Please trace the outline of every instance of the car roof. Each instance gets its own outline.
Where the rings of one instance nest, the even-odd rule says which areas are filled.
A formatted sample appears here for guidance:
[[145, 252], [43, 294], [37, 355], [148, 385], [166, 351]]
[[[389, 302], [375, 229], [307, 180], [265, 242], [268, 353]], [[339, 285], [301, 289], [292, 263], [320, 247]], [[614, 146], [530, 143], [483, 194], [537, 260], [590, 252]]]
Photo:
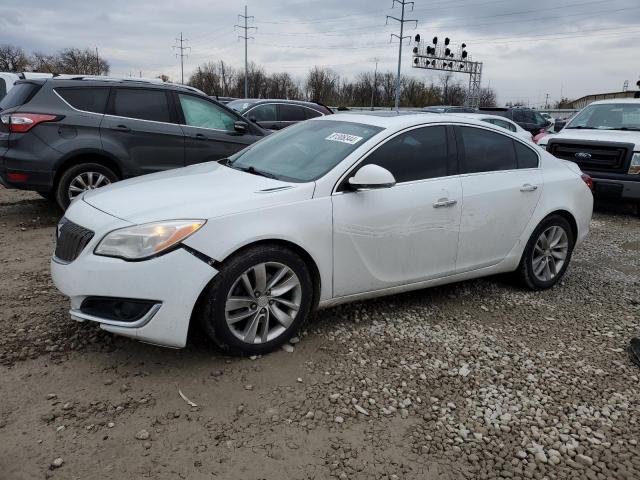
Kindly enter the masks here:
[[299, 100], [281, 99], [234, 99], [233, 102], [237, 104], [242, 103], [247, 103], [253, 105], [261, 103], [286, 103], [295, 104], [313, 107], [318, 107], [319, 105], [318, 103], [306, 101]]
[[590, 105], [607, 104], [619, 104], [623, 103], [634, 104], [640, 104], [640, 98], [620, 98], [616, 99], [609, 99], [605, 100], [595, 101], [589, 104]]
[[148, 86], [181, 90], [200, 94], [206, 96], [206, 94], [197, 88], [185, 85], [168, 82], [164, 82], [159, 79], [154, 79], [127, 77], [116, 77], [83, 75], [74, 75], [64, 74], [54, 76], [51, 78], [31, 78], [21, 81], [26, 82], [44, 84], [50, 82], [55, 86], [81, 86], [112, 85], [114, 84], [139, 87]]
[[418, 112], [402, 111], [398, 112], [392, 111], [372, 112], [361, 112], [357, 113], [347, 112], [341, 112], [328, 116], [318, 117], [309, 121], [339, 121], [359, 123], [375, 126], [387, 129], [400, 129], [430, 123], [464, 123], [486, 127], [493, 128], [499, 131], [505, 130], [488, 123], [459, 114], [447, 113], [435, 113], [419, 111]]
[[464, 116], [470, 118], [480, 118], [484, 119], [487, 118], [491, 119], [495, 119], [508, 122], [512, 124], [517, 125], [517, 123], [503, 116], [479, 112], [475, 113], [455, 113], [451, 112], [452, 115], [460, 116]]

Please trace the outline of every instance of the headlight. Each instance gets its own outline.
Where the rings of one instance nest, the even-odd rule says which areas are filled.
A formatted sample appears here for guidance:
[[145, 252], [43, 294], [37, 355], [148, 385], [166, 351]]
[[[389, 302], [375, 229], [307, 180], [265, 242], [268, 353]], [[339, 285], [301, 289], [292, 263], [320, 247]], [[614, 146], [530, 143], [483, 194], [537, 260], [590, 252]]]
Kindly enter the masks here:
[[95, 255], [114, 257], [130, 260], [142, 260], [158, 254], [176, 245], [197, 231], [205, 224], [206, 220], [170, 220], [127, 227], [112, 231], [105, 236], [94, 250]]
[[632, 157], [631, 163], [628, 172], [630, 174], [640, 174], [640, 153], [634, 153]]

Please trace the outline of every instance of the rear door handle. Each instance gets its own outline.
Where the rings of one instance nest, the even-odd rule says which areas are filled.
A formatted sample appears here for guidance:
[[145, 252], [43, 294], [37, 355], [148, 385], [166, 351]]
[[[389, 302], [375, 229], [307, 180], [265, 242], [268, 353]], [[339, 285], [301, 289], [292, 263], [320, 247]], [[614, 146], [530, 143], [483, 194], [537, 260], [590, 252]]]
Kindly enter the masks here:
[[538, 186], [536, 185], [532, 185], [527, 183], [523, 185], [522, 185], [520, 189], [521, 192], [531, 192], [537, 190]]
[[435, 208], [449, 207], [454, 205], [457, 204], [457, 200], [450, 200], [446, 198], [442, 198], [433, 204], [434, 209]]
[[112, 126], [111, 129], [117, 131], [125, 132], [129, 132], [131, 129], [125, 125], [118, 125], [116, 126]]
[[195, 134], [192, 138], [196, 139], [197, 140], [207, 140], [207, 138], [204, 134], [198, 133], [199, 134]]

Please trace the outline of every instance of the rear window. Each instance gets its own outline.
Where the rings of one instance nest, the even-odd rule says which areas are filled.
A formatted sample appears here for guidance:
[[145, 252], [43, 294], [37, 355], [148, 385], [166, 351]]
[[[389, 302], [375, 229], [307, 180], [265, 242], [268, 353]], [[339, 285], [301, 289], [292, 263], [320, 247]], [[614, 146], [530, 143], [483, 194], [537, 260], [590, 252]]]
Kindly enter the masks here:
[[538, 168], [538, 155], [530, 148], [514, 140], [515, 149], [517, 157], [518, 168]]
[[14, 86], [0, 102], [0, 110], [4, 110], [20, 106], [26, 104], [35, 94], [40, 89], [40, 85], [29, 83], [19, 83], [14, 85]]
[[305, 108], [304, 110], [307, 119], [314, 118], [322, 115], [322, 113], [310, 108]]
[[80, 88], [59, 88], [55, 90], [66, 102], [76, 109], [100, 114], [104, 113], [109, 91], [109, 87], [82, 87]]
[[280, 116], [280, 121], [302, 121], [306, 119], [305, 113], [303, 107], [295, 105], [285, 104], [279, 104]]
[[167, 97], [164, 91], [160, 90], [125, 88], [117, 88], [114, 105], [114, 115], [130, 118], [162, 122], [170, 122], [170, 111]]

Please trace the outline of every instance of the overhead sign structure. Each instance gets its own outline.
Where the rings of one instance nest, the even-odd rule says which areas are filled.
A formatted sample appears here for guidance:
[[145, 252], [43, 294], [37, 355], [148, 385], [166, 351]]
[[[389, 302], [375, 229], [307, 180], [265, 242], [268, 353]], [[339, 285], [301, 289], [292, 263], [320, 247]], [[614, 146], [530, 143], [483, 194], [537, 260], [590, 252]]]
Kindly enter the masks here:
[[483, 65], [482, 62], [473, 61], [466, 48], [466, 44], [462, 43], [458, 48], [454, 50], [448, 37], [444, 39], [444, 42], [439, 42], [438, 37], [433, 37], [431, 43], [421, 41], [420, 34], [416, 34], [414, 39], [415, 45], [413, 49], [413, 67], [418, 68], [461, 73], [469, 75], [469, 82], [468, 91], [465, 104], [474, 107], [479, 107], [482, 69]]

